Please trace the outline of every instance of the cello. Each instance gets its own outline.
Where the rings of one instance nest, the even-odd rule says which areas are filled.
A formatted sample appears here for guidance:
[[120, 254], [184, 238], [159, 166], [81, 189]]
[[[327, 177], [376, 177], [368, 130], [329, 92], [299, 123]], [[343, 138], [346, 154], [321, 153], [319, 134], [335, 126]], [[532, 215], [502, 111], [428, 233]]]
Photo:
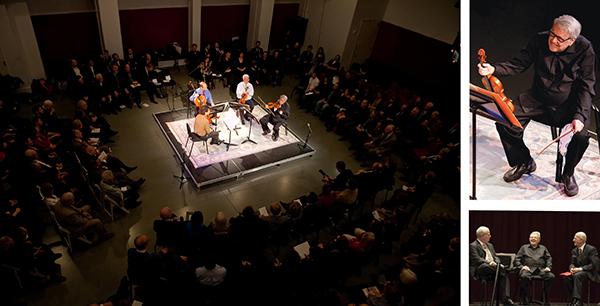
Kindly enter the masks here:
[[[193, 103], [195, 104], [196, 108], [196, 113], [198, 113], [202, 107], [206, 106], [207, 105], [207, 101], [206, 97], [203, 92], [202, 94], [201, 94], [194, 98]], [[210, 105], [208, 111], [206, 114], [206, 118], [210, 121], [217, 116], [213, 113], [210, 110]], [[196, 87], [192, 81], [188, 81], [188, 87], [195, 91], [198, 87]], [[201, 89], [205, 90], [207, 89], [203, 88]]]
[[[504, 89], [502, 84], [500, 80], [496, 77], [490, 74], [482, 77], [482, 82], [485, 88], [488, 90], [498, 94], [503, 102], [507, 105], [512, 112], [514, 112], [514, 106], [511, 99], [507, 97], [504, 93]], [[481, 67], [486, 61], [486, 51], [481, 47], [478, 51], [478, 56]]]

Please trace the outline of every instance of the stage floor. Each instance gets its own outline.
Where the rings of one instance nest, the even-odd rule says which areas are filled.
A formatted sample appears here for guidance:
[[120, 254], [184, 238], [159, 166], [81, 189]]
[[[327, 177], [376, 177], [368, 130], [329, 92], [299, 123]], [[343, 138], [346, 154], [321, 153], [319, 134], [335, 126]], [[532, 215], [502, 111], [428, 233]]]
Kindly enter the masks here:
[[[477, 199], [484, 200], [541, 200], [568, 199], [589, 200], [600, 199], [600, 170], [598, 166], [600, 159], [597, 141], [591, 137], [589, 146], [583, 158], [576, 168], [575, 177], [579, 186], [579, 194], [574, 197], [568, 197], [564, 192], [563, 184], [555, 182], [556, 156], [557, 147], [555, 143], [538, 156], [537, 152], [552, 140], [549, 127], [535, 121], [530, 122], [525, 131], [524, 142], [528, 146], [537, 165], [537, 170], [529, 175], [525, 175], [519, 180], [509, 183], [503, 182], [503, 174], [510, 169], [501, 143], [494, 124], [491, 120], [477, 116], [476, 144], [477, 148], [476, 165], [476, 193]], [[469, 174], [469, 183], [471, 184], [471, 174]], [[470, 161], [472, 164], [472, 155]]]
[[[183, 162], [186, 171], [198, 187], [233, 178], [238, 178], [244, 174], [281, 164], [314, 154], [315, 150], [309, 145], [305, 145], [304, 140], [291, 130], [285, 131], [284, 127], [280, 127], [280, 138], [276, 141], [271, 140], [271, 134], [263, 137], [261, 126], [255, 121], [251, 124], [247, 121], [245, 125], [237, 124], [235, 131], [230, 133], [225, 122], [225, 113], [218, 113], [217, 130], [220, 131], [219, 138], [232, 144], [229, 148], [225, 143], [218, 145], [208, 145], [208, 155], [203, 141], [194, 143], [190, 157], [188, 157], [192, 144], [189, 140], [186, 147], [187, 134], [186, 123], [193, 129], [194, 121], [193, 114], [188, 117], [188, 110], [184, 108], [166, 112], [154, 113], [155, 118], [167, 140], [175, 152], [179, 160]], [[259, 106], [255, 106], [252, 114], [259, 119], [267, 112]], [[256, 143], [248, 142], [243, 143], [248, 137]]]

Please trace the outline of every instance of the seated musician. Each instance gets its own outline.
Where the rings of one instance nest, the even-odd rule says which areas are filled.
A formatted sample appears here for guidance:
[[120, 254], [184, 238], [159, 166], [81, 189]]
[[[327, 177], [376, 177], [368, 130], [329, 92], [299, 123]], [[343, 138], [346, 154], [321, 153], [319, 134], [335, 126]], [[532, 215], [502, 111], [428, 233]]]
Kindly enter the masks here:
[[218, 131], [214, 131], [211, 127], [211, 124], [208, 118], [207, 119], [208, 108], [205, 104], [204, 106], [200, 108], [199, 113], [196, 115], [194, 123], [194, 133], [202, 137], [208, 135], [211, 139], [210, 144], [214, 144], [218, 145], [222, 143], [219, 139], [219, 135]]
[[269, 128], [267, 124], [270, 123], [273, 125], [273, 132], [272, 137], [273, 141], [277, 141], [279, 136], [279, 130], [280, 126], [286, 122], [289, 117], [290, 113], [290, 106], [286, 103], [288, 99], [286, 95], [281, 95], [277, 101], [270, 103], [267, 107], [271, 109], [272, 111], [260, 119], [260, 123], [263, 131], [263, 135], [268, 135], [270, 132]]
[[206, 104], [210, 107], [214, 106], [212, 95], [208, 89], [207, 83], [203, 82], [199, 82], [199, 86], [198, 88], [194, 90], [193, 94], [189, 97], [189, 101], [195, 104], [196, 106], [196, 113], [197, 115], [200, 109], [205, 104]]
[[[249, 82], [250, 78], [248, 74], [244, 74], [242, 77], [243, 80], [237, 85], [236, 94], [237, 98], [239, 99], [239, 103], [246, 104], [250, 106], [250, 114], [254, 108], [254, 103], [253, 99], [254, 91], [253, 85]], [[240, 117], [242, 124], [245, 124], [245, 120], [251, 120], [247, 114], [245, 108], [240, 108]]]
[[[514, 114], [523, 127], [532, 119], [554, 126], [563, 127], [568, 123], [574, 133], [567, 149], [562, 179], [567, 196], [575, 196], [579, 191], [574, 175], [575, 168], [582, 158], [589, 144], [589, 136], [585, 126], [590, 123], [590, 116], [595, 80], [594, 66], [595, 58], [593, 47], [589, 40], [580, 35], [581, 25], [573, 16], [563, 15], [555, 18], [551, 30], [537, 33], [517, 57], [506, 62], [499, 63], [494, 66], [487, 64], [479, 64], [479, 74], [486, 76], [493, 74], [500, 76], [516, 75], [523, 72], [532, 66], [535, 72], [531, 88], [516, 101]], [[520, 179], [522, 175], [536, 171], [536, 165], [527, 146], [523, 143], [523, 130], [515, 130], [496, 124], [510, 167], [503, 177], [507, 183]]]

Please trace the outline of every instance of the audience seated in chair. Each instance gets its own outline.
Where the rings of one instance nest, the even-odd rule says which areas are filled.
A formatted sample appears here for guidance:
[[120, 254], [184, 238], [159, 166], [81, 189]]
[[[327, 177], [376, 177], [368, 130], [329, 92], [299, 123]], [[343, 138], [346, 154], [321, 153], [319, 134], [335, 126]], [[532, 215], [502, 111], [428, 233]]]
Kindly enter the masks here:
[[93, 235], [92, 241], [102, 241], [113, 237], [115, 235], [107, 231], [102, 221], [99, 219], [92, 216], [90, 210], [90, 206], [86, 205], [79, 208], [74, 206], [75, 202], [75, 198], [72, 192], [66, 192], [61, 196], [61, 200], [53, 207], [58, 221], [61, 225], [68, 229], [74, 237]]

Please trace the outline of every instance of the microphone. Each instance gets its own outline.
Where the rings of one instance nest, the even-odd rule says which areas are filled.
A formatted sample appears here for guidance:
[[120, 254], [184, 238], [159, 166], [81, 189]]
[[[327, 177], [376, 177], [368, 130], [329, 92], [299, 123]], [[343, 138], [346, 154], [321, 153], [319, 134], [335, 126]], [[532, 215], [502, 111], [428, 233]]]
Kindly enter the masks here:
[[312, 131], [310, 124], [310, 123], [307, 122], [307, 126], [309, 130], [309, 132], [313, 132]]

